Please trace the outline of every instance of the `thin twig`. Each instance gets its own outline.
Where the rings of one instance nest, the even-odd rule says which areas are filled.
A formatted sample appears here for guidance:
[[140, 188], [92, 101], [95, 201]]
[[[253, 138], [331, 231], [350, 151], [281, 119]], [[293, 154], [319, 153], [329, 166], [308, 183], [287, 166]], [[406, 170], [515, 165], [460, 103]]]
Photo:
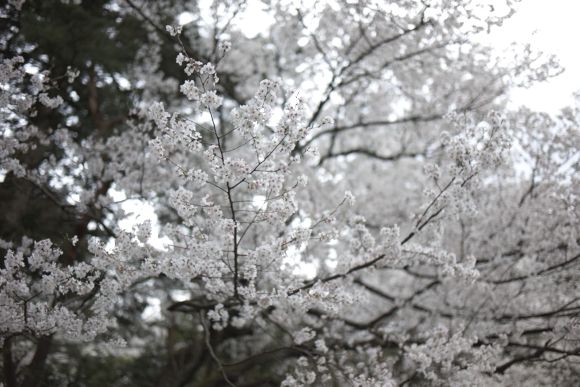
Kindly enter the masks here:
[[226, 373], [223, 364], [215, 353], [210, 341], [210, 332], [209, 327], [202, 312], [200, 312], [200, 320], [203, 327], [205, 335], [204, 336], [206, 345], [212, 357], [218, 365], [219, 368], [223, 376], [225, 381], [232, 387], [237, 387], [233, 382], [231, 382]]

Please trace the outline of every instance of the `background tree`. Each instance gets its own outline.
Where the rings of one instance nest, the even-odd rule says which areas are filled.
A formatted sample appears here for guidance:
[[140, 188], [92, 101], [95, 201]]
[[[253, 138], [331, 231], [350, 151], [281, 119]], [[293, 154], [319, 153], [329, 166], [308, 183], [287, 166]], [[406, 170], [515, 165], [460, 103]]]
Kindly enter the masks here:
[[[528, 85], [560, 71], [555, 62], [524, 47], [514, 47], [515, 65], [478, 43], [477, 34], [499, 24], [513, 13], [513, 1], [493, 5], [473, 1], [331, 3], [268, 2], [262, 34], [249, 39], [239, 25], [250, 2], [122, 1], [13, 1], [2, 9], [1, 126], [2, 261], [0, 283], [3, 382], [7, 386], [74, 385], [395, 385], [510, 385], [526, 383], [572, 385], [578, 377], [578, 189], [576, 109], [568, 109], [557, 121], [526, 110], [508, 118], [488, 111], [502, 108], [503, 93], [514, 85]], [[127, 202], [155, 207], [156, 222], [140, 220], [127, 228]], [[152, 239], [158, 228], [166, 243], [163, 248]], [[176, 16], [193, 20], [177, 27]]]

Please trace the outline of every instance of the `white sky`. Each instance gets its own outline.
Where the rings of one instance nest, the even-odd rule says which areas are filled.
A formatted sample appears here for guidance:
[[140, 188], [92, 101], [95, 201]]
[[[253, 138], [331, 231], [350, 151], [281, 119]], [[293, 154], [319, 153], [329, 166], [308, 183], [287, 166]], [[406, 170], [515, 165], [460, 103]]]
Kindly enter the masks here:
[[580, 89], [580, 41], [580, 0], [522, 0], [515, 15], [500, 28], [492, 34], [491, 41], [500, 48], [512, 41], [523, 43], [530, 42], [535, 48], [557, 56], [561, 65], [565, 70], [562, 74], [543, 83], [527, 89], [514, 90], [510, 98], [512, 106], [525, 105], [534, 110], [556, 113], [562, 108], [573, 104], [574, 100], [571, 94]]
[[[501, 27], [495, 30], [490, 37], [483, 39], [499, 49], [506, 48], [511, 42], [530, 43], [538, 50], [558, 56], [561, 66], [566, 69], [561, 75], [527, 89], [517, 89], [512, 92], [510, 100], [510, 107], [516, 108], [521, 105], [527, 106], [534, 110], [556, 113], [562, 108], [574, 104], [573, 93], [580, 89], [580, 53], [575, 42], [580, 40], [580, 0], [521, 0], [516, 14]], [[270, 16], [265, 11], [266, 7], [260, 0], [249, 0], [246, 11], [239, 15], [235, 22], [244, 32], [250, 38], [264, 32], [272, 21]], [[193, 15], [187, 13], [180, 15], [179, 22], [184, 25], [191, 20]], [[496, 3], [501, 4], [505, 0], [480, 0], [486, 3]], [[204, 6], [202, 1], [202, 15]]]

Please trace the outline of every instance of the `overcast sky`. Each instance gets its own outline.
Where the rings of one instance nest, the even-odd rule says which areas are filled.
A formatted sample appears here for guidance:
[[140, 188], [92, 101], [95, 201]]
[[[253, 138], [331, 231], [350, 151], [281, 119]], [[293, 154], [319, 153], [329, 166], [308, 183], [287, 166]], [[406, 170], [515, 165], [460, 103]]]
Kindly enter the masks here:
[[561, 65], [566, 69], [563, 73], [547, 82], [535, 86], [529, 89], [515, 90], [511, 96], [512, 105], [526, 105], [535, 110], [545, 111], [551, 113], [555, 113], [563, 107], [571, 105], [574, 101], [572, 93], [580, 89], [580, 46], [578, 42], [580, 38], [580, 0], [523, 0], [518, 6], [518, 12], [499, 29], [493, 33], [492, 41], [499, 46], [509, 41], [530, 42], [538, 49], [557, 56]]
[[[536, 48], [548, 54], [556, 55], [565, 71], [557, 77], [528, 89], [520, 89], [512, 91], [510, 104], [513, 108], [523, 104], [534, 110], [556, 113], [562, 108], [574, 104], [573, 93], [580, 89], [580, 46], [577, 42], [580, 38], [580, 0], [522, 0], [517, 6], [518, 12], [501, 27], [495, 30], [488, 41], [499, 49], [506, 48], [510, 42], [530, 43]], [[249, 37], [254, 36], [263, 31], [269, 16], [263, 10], [265, 6], [261, 1], [253, 0], [248, 3], [248, 8], [241, 16], [237, 23]], [[185, 13], [180, 16], [180, 21], [183, 25], [191, 20], [193, 15]], [[506, 0], [480, 0], [485, 3], [502, 3]]]
[[[490, 41], [495, 46], [501, 49], [511, 42], [530, 43], [537, 49], [549, 54], [556, 55], [565, 71], [560, 75], [546, 82], [527, 89], [514, 90], [511, 95], [511, 107], [525, 105], [535, 110], [557, 113], [561, 108], [571, 105], [574, 101], [572, 93], [580, 89], [580, 35], [580, 0], [521, 0], [516, 14], [501, 27], [493, 32]], [[260, 33], [262, 23], [256, 23], [256, 19], [262, 21], [269, 16], [261, 11], [264, 5], [258, 1], [250, 1], [248, 11], [240, 22], [245, 32], [251, 36]], [[486, 3], [501, 2], [505, 0], [480, 0]]]

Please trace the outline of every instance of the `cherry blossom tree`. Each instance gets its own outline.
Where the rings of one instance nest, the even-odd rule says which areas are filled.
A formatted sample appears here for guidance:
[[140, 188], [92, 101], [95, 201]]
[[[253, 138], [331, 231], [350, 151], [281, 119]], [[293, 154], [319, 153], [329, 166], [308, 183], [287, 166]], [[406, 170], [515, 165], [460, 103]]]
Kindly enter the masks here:
[[[256, 2], [56, 1], [52, 3], [12, 1], [3, 8], [2, 59], [0, 67], [0, 158], [2, 210], [0, 279], [2, 374], [4, 386], [82, 385], [247, 386], [573, 385], [580, 377], [580, 280], [578, 109], [572, 106], [556, 118], [526, 110], [510, 113], [503, 106], [508, 88], [543, 80], [561, 70], [555, 61], [527, 47], [513, 46], [514, 63], [479, 42], [478, 36], [513, 15], [515, 2], [456, 1], [318, 2], [272, 1], [265, 3], [261, 31], [257, 36], [246, 36], [242, 22]], [[83, 42], [68, 30], [104, 39], [102, 47]], [[34, 32], [31, 22], [60, 33], [48, 37]], [[128, 214], [137, 203], [139, 210], [152, 209], [150, 217]]]

